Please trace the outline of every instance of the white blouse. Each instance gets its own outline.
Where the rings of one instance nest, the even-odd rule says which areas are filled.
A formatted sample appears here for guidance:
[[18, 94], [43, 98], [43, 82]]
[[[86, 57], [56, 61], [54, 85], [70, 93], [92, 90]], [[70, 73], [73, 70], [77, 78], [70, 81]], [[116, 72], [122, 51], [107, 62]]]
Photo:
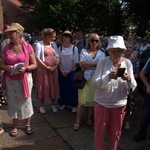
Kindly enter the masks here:
[[[94, 62], [98, 62], [101, 58], [105, 58], [106, 57], [104, 53], [102, 51], [98, 50], [96, 54], [95, 58], [91, 58], [91, 57], [87, 51], [86, 49], [82, 49], [80, 55], [80, 63], [83, 61]], [[84, 72], [84, 76], [87, 81], [90, 77], [91, 76], [93, 76], [95, 72], [95, 70], [85, 70]]]
[[92, 83], [95, 89], [96, 89], [95, 94], [94, 101], [105, 107], [112, 108], [118, 107], [125, 106], [127, 102], [127, 96], [129, 89], [129, 85], [133, 90], [136, 88], [137, 84], [134, 78], [133, 69], [133, 68], [132, 64], [130, 60], [123, 58], [125, 59], [121, 62], [121, 66], [119, 67], [124, 67], [126, 68], [125, 72], [129, 74], [131, 78], [131, 80], [128, 86], [128, 82], [124, 80], [121, 79], [121, 77], [118, 77], [117, 80], [109, 78], [109, 74], [112, 70], [113, 72], [113, 63], [109, 56], [105, 59], [101, 59], [98, 63], [93, 79]]

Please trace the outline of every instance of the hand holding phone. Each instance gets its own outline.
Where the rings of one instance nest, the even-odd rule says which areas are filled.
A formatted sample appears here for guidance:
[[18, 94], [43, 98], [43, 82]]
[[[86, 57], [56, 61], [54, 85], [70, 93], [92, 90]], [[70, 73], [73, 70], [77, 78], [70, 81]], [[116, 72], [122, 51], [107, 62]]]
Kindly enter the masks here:
[[117, 75], [119, 77], [123, 77], [123, 76], [125, 72], [126, 68], [118, 68]]

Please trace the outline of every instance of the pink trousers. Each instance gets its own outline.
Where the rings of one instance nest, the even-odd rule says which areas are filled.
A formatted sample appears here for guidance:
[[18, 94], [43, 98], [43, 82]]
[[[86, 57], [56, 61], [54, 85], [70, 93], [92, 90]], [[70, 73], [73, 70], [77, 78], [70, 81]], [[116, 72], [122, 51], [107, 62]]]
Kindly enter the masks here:
[[122, 127], [123, 122], [125, 114], [124, 109], [125, 111], [125, 106], [121, 107], [113, 108], [107, 108], [100, 105], [96, 102], [94, 104], [94, 113], [95, 117], [94, 128], [94, 150], [104, 150], [104, 145], [105, 141], [106, 131], [108, 128], [109, 138], [110, 146], [110, 150], [117, 150], [118, 143], [121, 135]]

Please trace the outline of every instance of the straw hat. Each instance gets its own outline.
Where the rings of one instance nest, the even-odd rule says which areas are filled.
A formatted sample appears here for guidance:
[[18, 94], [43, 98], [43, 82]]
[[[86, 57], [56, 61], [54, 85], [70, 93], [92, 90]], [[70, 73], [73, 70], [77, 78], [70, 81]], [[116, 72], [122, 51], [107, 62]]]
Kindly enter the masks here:
[[121, 36], [115, 35], [117, 36], [110, 36], [110, 38], [108, 40], [108, 45], [106, 49], [106, 50], [110, 49], [115, 48], [125, 49], [126, 51], [126, 47], [125, 46], [123, 37]]
[[23, 35], [24, 29], [19, 23], [11, 23], [10, 27], [9, 28], [4, 31], [6, 32], [19, 30]]
[[66, 35], [70, 37], [72, 40], [73, 38], [72, 33], [68, 30], [67, 30], [63, 32], [62, 35], [63, 36], [64, 35], [65, 36]]

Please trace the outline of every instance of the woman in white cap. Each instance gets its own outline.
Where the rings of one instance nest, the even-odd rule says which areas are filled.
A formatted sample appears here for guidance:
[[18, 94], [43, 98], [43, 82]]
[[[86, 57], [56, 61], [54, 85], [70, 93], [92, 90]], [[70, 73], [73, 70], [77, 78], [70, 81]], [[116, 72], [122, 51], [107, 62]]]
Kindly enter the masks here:
[[[136, 82], [134, 78], [133, 69], [131, 62], [127, 59], [123, 57], [122, 56], [123, 50], [125, 50], [126, 49], [123, 38], [122, 36], [111, 36], [108, 41], [108, 45], [106, 49], [108, 52], [110, 56], [104, 59], [101, 59], [98, 64], [93, 78], [93, 85], [96, 91], [95, 90], [94, 102], [95, 100], [94, 107], [95, 120], [94, 125], [94, 149], [97, 150], [104, 150], [104, 142], [107, 128], [109, 132], [110, 144], [110, 150], [116, 150], [118, 145], [119, 140], [121, 135], [122, 125], [125, 114], [125, 110], [127, 101], [127, 93], [128, 95], [129, 85], [134, 90], [136, 86]], [[125, 68], [120, 73], [121, 68]]]
[[23, 33], [24, 29], [20, 24], [16, 23], [12, 23], [9, 28], [4, 31], [9, 33], [8, 34], [10, 39], [10, 43], [4, 47], [4, 49], [2, 55], [2, 59], [0, 65], [0, 66], [4, 71], [2, 82], [4, 90], [5, 89], [6, 89], [6, 93], [8, 105], [8, 114], [12, 119], [13, 123], [13, 127], [9, 134], [12, 136], [16, 136], [18, 131], [18, 120], [25, 120], [26, 122], [26, 130], [25, 130], [27, 135], [31, 135], [33, 133], [32, 128], [30, 123], [30, 119], [34, 112], [33, 113], [32, 99], [31, 101], [32, 80], [31, 71], [37, 67], [36, 59], [35, 58], [34, 51], [31, 45], [27, 44], [22, 38]]

